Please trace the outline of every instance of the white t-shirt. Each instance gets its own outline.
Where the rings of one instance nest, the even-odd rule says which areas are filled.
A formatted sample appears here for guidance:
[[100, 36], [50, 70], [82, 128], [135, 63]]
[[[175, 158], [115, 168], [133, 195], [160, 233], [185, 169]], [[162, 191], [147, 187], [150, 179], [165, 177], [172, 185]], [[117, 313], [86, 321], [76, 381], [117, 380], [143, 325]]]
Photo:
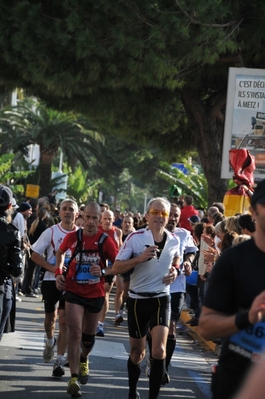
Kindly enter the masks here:
[[[42, 256], [46, 255], [46, 261], [55, 266], [56, 262], [56, 252], [59, 248], [62, 242], [65, 237], [70, 231], [66, 230], [62, 228], [61, 223], [52, 226], [44, 231], [39, 238], [31, 247], [32, 250]], [[55, 280], [54, 272], [46, 271], [43, 280]], [[76, 225], [74, 230], [78, 230], [77, 229]]]
[[[136, 266], [133, 272], [130, 276], [130, 289], [136, 292], [142, 292], [159, 293], [159, 296], [164, 296], [169, 294], [169, 285], [165, 285], [163, 282], [165, 275], [167, 275], [175, 257], [180, 255], [179, 248], [179, 239], [173, 234], [165, 230], [167, 236], [165, 244], [159, 258], [153, 258]], [[141, 229], [131, 233], [122, 246], [115, 260], [127, 260], [133, 257], [137, 257], [146, 249], [146, 245], [155, 245], [153, 236], [151, 231], [148, 229]], [[129, 292], [129, 296], [133, 298], [143, 298], [140, 296]]]
[[[191, 233], [187, 230], [186, 229], [177, 227], [174, 233], [179, 239], [180, 241], [180, 261], [182, 265], [184, 258], [184, 254], [191, 253], [199, 251], [197, 247], [194, 243]], [[180, 271], [182, 272], [180, 274], [170, 286], [170, 291], [171, 293], [182, 292], [186, 292], [186, 275], [185, 277], [184, 272], [181, 267]]]

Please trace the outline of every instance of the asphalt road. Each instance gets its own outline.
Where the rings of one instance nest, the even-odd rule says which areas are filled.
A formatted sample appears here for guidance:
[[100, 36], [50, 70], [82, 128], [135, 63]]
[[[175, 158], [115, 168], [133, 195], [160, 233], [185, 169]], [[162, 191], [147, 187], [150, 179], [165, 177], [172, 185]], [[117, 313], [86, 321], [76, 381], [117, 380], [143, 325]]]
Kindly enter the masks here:
[[[68, 367], [64, 376], [60, 380], [52, 377], [52, 363], [48, 364], [43, 363], [42, 356], [44, 345], [44, 330], [43, 326], [44, 316], [42, 298], [37, 299], [23, 297], [21, 302], [17, 304], [16, 332], [5, 334], [0, 344], [0, 399], [40, 399], [47, 398], [52, 399], [71, 398], [66, 392], [67, 383], [70, 377], [70, 373]], [[110, 309], [105, 325], [105, 337], [97, 337], [96, 343], [90, 356], [90, 378], [88, 384], [82, 387], [82, 397], [96, 399], [127, 399], [128, 395], [127, 380], [127, 363], [129, 344], [126, 319], [118, 328], [114, 326], [113, 296], [112, 294]], [[159, 398], [182, 398], [210, 399], [210, 376], [211, 364], [216, 361], [216, 355], [197, 341], [196, 336], [191, 336], [185, 325], [180, 324], [176, 347], [169, 372], [171, 379], [170, 383], [161, 389]], [[148, 379], [145, 374], [145, 360], [142, 364], [142, 371], [138, 386], [141, 399], [148, 399]]]

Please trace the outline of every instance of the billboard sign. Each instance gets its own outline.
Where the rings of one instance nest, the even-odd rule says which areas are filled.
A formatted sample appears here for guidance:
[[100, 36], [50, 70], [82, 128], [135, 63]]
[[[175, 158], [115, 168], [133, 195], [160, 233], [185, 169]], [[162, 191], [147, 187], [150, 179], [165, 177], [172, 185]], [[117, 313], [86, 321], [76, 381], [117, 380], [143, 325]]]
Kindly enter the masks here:
[[246, 148], [255, 158], [256, 169], [254, 173], [255, 177], [265, 179], [265, 70], [261, 69], [235, 68], [229, 68], [229, 72], [227, 96], [225, 125], [223, 150], [221, 174], [221, 178], [232, 178], [233, 172], [229, 164], [229, 150], [237, 148]]

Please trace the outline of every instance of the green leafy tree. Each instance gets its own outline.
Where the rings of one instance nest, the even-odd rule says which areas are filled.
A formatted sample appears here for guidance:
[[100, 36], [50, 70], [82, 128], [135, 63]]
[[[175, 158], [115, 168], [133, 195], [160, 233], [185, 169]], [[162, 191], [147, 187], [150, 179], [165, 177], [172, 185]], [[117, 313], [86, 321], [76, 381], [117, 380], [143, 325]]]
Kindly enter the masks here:
[[24, 197], [24, 185], [22, 182], [33, 172], [29, 170], [16, 170], [19, 162], [17, 160], [14, 154], [4, 154], [0, 156], [0, 182], [5, 185], [9, 185], [13, 192], [17, 197], [19, 201]]
[[[205, 210], [208, 206], [207, 188], [207, 181], [203, 173], [199, 169], [199, 165], [189, 165], [188, 161], [184, 161], [184, 165], [188, 173], [185, 173], [180, 170], [176, 168], [173, 168], [166, 164], [162, 164], [163, 170], [158, 170], [157, 173], [161, 178], [166, 180], [171, 186], [175, 186], [176, 191], [179, 191], [179, 196], [182, 194], [186, 195], [190, 195], [193, 197], [195, 206], [199, 207], [203, 207]], [[169, 188], [168, 196], [172, 198]]]
[[47, 194], [51, 188], [51, 171], [52, 165], [59, 148], [61, 148], [70, 166], [78, 159], [84, 167], [89, 167], [89, 158], [87, 154], [91, 153], [99, 158], [99, 152], [98, 141], [101, 137], [92, 125], [85, 117], [76, 115], [72, 113], [65, 113], [53, 110], [40, 103], [27, 101], [20, 103], [14, 107], [6, 107], [0, 110], [0, 127], [3, 131], [0, 135], [0, 142], [5, 148], [7, 147], [15, 153], [20, 152], [27, 154], [28, 150], [27, 147], [31, 144], [38, 144], [40, 149], [40, 159], [38, 183], [41, 189], [41, 194]]
[[15, 2], [1, 0], [0, 29], [0, 60], [1, 70], [0, 85], [4, 91], [11, 87], [22, 87], [56, 107], [84, 112], [100, 127], [124, 137], [128, 140], [146, 143], [152, 142], [165, 152], [168, 161], [172, 161], [176, 154], [188, 149], [197, 149], [208, 184], [209, 201], [222, 199], [226, 186], [225, 181], [220, 180], [220, 175], [228, 68], [233, 65], [260, 68], [265, 67], [264, 40], [264, 0], [249, 1], [199, 0], [160, 0], [156, 2], [149, 0], [97, 0], [74, 0], [46, 2], [34, 0]]
[[67, 196], [74, 197], [80, 205], [82, 203], [86, 203], [90, 201], [96, 201], [99, 199], [95, 195], [98, 191], [98, 187], [102, 180], [100, 179], [92, 180], [94, 179], [89, 178], [89, 173], [83, 169], [81, 165], [78, 165], [74, 171], [69, 171], [68, 177], [67, 192]]
[[132, 143], [128, 144], [124, 138], [110, 134], [105, 133], [105, 144], [101, 151], [105, 153], [100, 163], [95, 164], [90, 169], [94, 176], [102, 179], [99, 189], [104, 194], [104, 198], [108, 203], [113, 196], [113, 201], [112, 206], [115, 207], [120, 203], [121, 198], [124, 198], [122, 209], [127, 209], [142, 207], [144, 194], [147, 193], [151, 196], [157, 196], [163, 194], [167, 186], [164, 180], [157, 176], [156, 172], [160, 163], [164, 158], [162, 152], [149, 145], [144, 146], [139, 143]]

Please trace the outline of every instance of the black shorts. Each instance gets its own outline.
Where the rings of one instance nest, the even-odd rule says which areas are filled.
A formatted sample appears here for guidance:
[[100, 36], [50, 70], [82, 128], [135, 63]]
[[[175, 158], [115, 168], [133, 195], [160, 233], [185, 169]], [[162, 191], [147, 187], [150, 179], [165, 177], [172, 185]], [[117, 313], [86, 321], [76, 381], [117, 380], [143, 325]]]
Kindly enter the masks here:
[[113, 282], [114, 284], [115, 279], [115, 275], [108, 275], [104, 277], [105, 281], [105, 283], [109, 283], [110, 286]]
[[185, 297], [185, 293], [183, 292], [178, 292], [174, 293], [171, 293], [171, 320], [175, 322], [177, 322], [178, 321], [181, 314], [182, 309], [184, 304]]
[[102, 309], [103, 305], [105, 301], [105, 297], [89, 298], [84, 298], [73, 293], [69, 291], [66, 291], [64, 295], [65, 301], [71, 303], [76, 304], [82, 306], [91, 313], [99, 313]]
[[49, 281], [43, 280], [41, 286], [41, 291], [43, 296], [45, 313], [53, 313], [56, 309], [56, 305], [58, 301], [59, 303], [59, 309], [65, 309], [65, 301], [62, 294], [62, 291], [60, 291], [56, 288], [56, 284], [55, 280], [53, 281]]
[[124, 284], [126, 282], [130, 282], [130, 274], [128, 274], [124, 273], [126, 274], [120, 274], [120, 275], [123, 279]]
[[162, 296], [164, 297], [159, 297], [143, 299], [134, 299], [129, 297], [127, 302], [128, 310], [128, 323], [129, 333], [130, 337], [135, 338], [143, 338], [147, 333], [148, 329], [152, 330], [152, 328], [158, 325], [169, 327], [171, 310], [170, 309], [170, 296]]

